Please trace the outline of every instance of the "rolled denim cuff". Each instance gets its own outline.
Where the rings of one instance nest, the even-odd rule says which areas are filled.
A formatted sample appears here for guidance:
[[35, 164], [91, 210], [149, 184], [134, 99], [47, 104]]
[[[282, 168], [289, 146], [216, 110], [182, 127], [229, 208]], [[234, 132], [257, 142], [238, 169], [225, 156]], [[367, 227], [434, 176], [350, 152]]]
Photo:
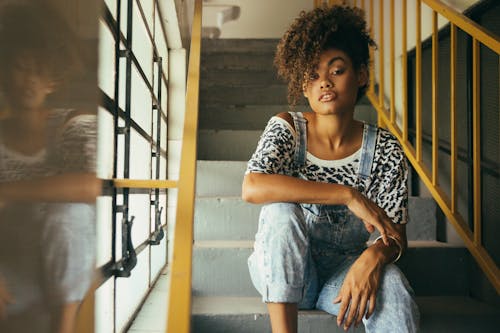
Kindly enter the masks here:
[[266, 284], [265, 288], [266, 288], [265, 292], [262, 296], [263, 302], [268, 303], [298, 303], [302, 300], [304, 288], [302, 287], [293, 287], [289, 285], [278, 284], [274, 284]]

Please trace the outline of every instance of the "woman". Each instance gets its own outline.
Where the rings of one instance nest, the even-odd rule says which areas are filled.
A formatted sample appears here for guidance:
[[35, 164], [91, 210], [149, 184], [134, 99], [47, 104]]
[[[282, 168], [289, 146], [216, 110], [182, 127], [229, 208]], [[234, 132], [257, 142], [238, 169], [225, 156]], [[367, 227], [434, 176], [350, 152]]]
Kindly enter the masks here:
[[[393, 262], [399, 258], [407, 245], [405, 230], [407, 202], [407, 169], [404, 154], [396, 139], [386, 131], [353, 119], [355, 105], [365, 92], [369, 81], [369, 47], [376, 46], [368, 35], [362, 10], [339, 6], [317, 8], [308, 13], [301, 13], [278, 44], [275, 63], [281, 76], [289, 82], [289, 104], [294, 105], [303, 93], [312, 111], [304, 114], [292, 112], [279, 114], [270, 120], [248, 165], [243, 184], [243, 199], [252, 203], [265, 203], [260, 216], [254, 251], [248, 261], [252, 281], [268, 306], [273, 332], [297, 332], [297, 308], [317, 308], [338, 316], [337, 323], [347, 329], [364, 321], [366, 332], [416, 332], [418, 324], [418, 311], [408, 282]], [[382, 235], [366, 248], [369, 236], [376, 228]]]
[[5, 106], [0, 114], [0, 332], [71, 332], [79, 305], [90, 287], [94, 273], [95, 223], [95, 201], [101, 186], [95, 174], [96, 140], [96, 114], [67, 109], [56, 109], [47, 105], [47, 99], [79, 64], [74, 46], [75, 39], [68, 35], [69, 29], [58, 15], [42, 3], [21, 3], [3, 6], [0, 12], [0, 44], [5, 46], [0, 49], [0, 84]]

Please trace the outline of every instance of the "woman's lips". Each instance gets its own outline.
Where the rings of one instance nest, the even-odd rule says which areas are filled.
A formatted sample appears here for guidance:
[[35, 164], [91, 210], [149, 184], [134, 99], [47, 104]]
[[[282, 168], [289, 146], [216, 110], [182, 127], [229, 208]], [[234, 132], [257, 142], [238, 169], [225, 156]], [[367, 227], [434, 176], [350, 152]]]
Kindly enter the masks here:
[[320, 95], [319, 100], [321, 102], [329, 102], [333, 101], [336, 97], [336, 94], [333, 92], [328, 92]]

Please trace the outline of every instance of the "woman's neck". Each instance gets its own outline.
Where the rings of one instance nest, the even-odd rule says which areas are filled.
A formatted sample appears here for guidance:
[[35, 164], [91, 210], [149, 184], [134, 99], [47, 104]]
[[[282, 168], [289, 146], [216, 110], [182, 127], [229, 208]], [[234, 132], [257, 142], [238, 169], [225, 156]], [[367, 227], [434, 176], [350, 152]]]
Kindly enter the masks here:
[[358, 121], [354, 120], [352, 114], [334, 115], [319, 115], [312, 112], [310, 119], [308, 119], [310, 128], [310, 132], [315, 138], [320, 143], [328, 146], [332, 149], [342, 149], [343, 146], [347, 145], [349, 146], [359, 141], [360, 128], [362, 130], [362, 124]]

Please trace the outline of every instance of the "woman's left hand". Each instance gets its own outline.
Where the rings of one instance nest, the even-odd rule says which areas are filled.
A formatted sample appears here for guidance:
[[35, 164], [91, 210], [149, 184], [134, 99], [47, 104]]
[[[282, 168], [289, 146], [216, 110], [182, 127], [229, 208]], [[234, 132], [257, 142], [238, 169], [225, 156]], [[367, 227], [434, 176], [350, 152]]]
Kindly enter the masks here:
[[341, 303], [339, 312], [337, 318], [337, 326], [343, 325], [345, 331], [353, 324], [359, 325], [366, 311], [366, 318], [369, 318], [374, 311], [376, 302], [376, 296], [379, 284], [383, 265], [374, 260], [368, 260], [362, 255], [351, 267], [346, 276], [338, 296], [334, 299], [333, 303]]

